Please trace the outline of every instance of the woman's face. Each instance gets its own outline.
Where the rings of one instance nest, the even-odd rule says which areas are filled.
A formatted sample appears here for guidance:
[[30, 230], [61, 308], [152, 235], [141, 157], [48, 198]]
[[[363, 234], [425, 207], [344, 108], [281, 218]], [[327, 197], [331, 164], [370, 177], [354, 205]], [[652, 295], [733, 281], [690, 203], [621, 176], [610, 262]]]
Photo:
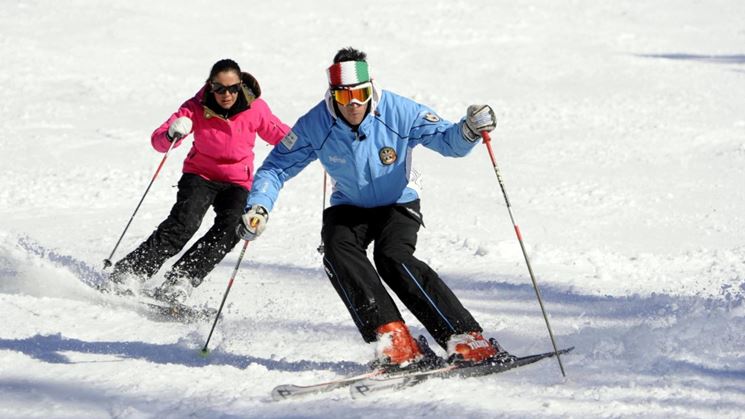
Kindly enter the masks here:
[[235, 103], [238, 97], [240, 90], [241, 79], [235, 71], [229, 70], [230, 71], [219, 72], [211, 81], [211, 90], [218, 104], [225, 109], [230, 109]]

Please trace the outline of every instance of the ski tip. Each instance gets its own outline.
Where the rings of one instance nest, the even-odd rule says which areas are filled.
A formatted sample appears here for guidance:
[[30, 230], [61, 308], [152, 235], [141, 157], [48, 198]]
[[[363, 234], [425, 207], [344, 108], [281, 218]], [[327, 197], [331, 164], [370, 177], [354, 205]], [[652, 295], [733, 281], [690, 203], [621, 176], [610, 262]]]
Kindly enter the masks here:
[[572, 351], [576, 347], [572, 346], [570, 347], [569, 347], [557, 350], [551, 352], [547, 352], [543, 354], [540, 354], [540, 356], [547, 357], [554, 357], [558, 354], [559, 355], [563, 355]]
[[298, 386], [290, 385], [281, 385], [274, 388], [271, 393], [271, 396], [274, 401], [282, 401], [290, 398], [295, 395], [295, 392]]
[[565, 348], [558, 351], [559, 354], [564, 354], [570, 352], [574, 349], [575, 349], [575, 346], [570, 346], [572, 347]]

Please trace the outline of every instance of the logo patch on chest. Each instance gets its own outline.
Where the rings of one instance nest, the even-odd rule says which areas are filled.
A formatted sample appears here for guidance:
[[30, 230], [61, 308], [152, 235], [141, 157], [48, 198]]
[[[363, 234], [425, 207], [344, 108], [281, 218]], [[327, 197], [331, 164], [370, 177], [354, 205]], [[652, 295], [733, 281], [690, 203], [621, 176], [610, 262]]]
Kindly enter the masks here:
[[390, 147], [382, 147], [379, 152], [379, 156], [382, 164], [386, 165], [390, 165], [394, 163], [397, 159], [397, 155], [395, 150]]

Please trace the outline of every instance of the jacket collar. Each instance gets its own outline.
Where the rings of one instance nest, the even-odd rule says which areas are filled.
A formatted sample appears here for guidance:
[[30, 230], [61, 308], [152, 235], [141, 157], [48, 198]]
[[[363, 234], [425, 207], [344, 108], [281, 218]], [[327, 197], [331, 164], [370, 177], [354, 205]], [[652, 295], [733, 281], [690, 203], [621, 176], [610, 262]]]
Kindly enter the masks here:
[[197, 93], [196, 98], [203, 107], [205, 120], [214, 117], [218, 117], [226, 120], [233, 116], [250, 108], [252, 103], [256, 98], [252, 90], [247, 87], [245, 83], [244, 83], [237, 101], [228, 111], [219, 106], [212, 95], [208, 91], [209, 86], [206, 85]]

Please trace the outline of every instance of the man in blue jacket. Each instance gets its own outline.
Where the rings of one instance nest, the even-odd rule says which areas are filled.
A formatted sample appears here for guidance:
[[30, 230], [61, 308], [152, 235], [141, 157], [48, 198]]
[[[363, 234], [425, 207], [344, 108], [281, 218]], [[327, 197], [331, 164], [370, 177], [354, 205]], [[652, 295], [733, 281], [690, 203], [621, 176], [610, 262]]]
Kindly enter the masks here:
[[[323, 213], [322, 237], [325, 253], [323, 261], [326, 273], [346, 306], [366, 342], [377, 342], [377, 362], [385, 368], [407, 368], [423, 359], [423, 350], [412, 337], [394, 302], [383, 286], [381, 278], [448, 353], [450, 362], [477, 363], [507, 355], [494, 340], [488, 341], [481, 335], [482, 329], [449, 288], [428, 265], [414, 257], [418, 229], [423, 225], [418, 194], [414, 188], [411, 170], [412, 149], [420, 144], [445, 156], [460, 157], [469, 153], [481, 137], [480, 132], [493, 130], [496, 125], [495, 112], [487, 105], [469, 105], [465, 118], [456, 124], [443, 120], [431, 109], [388, 91], [378, 90], [370, 77], [365, 53], [351, 48], [339, 50], [327, 71], [329, 84], [325, 99], [300, 118], [290, 132], [271, 152], [257, 172], [238, 234], [245, 240], [254, 240], [262, 233], [283, 184], [318, 158], [334, 183], [329, 206]], [[374, 241], [374, 268], [367, 256], [366, 248]]]

